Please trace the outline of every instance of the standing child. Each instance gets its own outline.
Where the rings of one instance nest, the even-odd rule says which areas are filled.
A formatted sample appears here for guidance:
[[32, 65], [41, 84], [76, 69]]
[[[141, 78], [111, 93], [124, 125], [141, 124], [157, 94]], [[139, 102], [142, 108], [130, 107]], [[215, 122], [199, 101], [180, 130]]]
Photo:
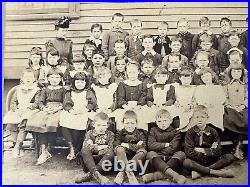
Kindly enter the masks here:
[[105, 32], [103, 38], [102, 45], [102, 49], [104, 52], [105, 56], [105, 60], [108, 60], [110, 56], [114, 56], [115, 54], [114, 47], [115, 41], [120, 40], [125, 40], [125, 37], [129, 35], [128, 32], [123, 30], [122, 27], [124, 20], [124, 15], [123, 15], [120, 13], [115, 13], [112, 17], [111, 27], [113, 27], [110, 30]]
[[182, 18], [178, 20], [177, 25], [177, 26], [179, 33], [177, 34], [180, 39], [181, 37], [182, 42], [182, 46], [180, 50], [180, 53], [187, 57], [190, 61], [193, 55], [192, 46], [192, 42], [194, 35], [192, 34], [188, 31], [189, 27], [189, 24], [187, 19], [186, 18]]
[[126, 70], [126, 68], [127, 64], [131, 61], [127, 58], [123, 59], [125, 58], [119, 59], [121, 58], [117, 57], [114, 60], [114, 71], [112, 73], [112, 82], [116, 83], [118, 86], [120, 82], [122, 82], [127, 79]]
[[93, 65], [92, 60], [93, 55], [93, 51], [95, 51], [97, 49], [94, 43], [88, 39], [87, 39], [84, 44], [83, 47], [82, 55], [84, 55], [86, 59], [86, 68], [88, 69], [89, 67]]
[[62, 86], [62, 79], [63, 75], [61, 71], [57, 68], [51, 68], [48, 72], [47, 76], [49, 85], [41, 91], [40, 96], [38, 100], [39, 111], [31, 116], [28, 121], [26, 127], [26, 131], [30, 131], [39, 134], [39, 140], [41, 147], [41, 153], [37, 161], [37, 165], [42, 164], [52, 157], [48, 150], [48, 145], [49, 141], [55, 137], [55, 134], [59, 125], [60, 114], [63, 108], [63, 102], [65, 95], [65, 90]]
[[101, 49], [102, 43], [102, 25], [100, 24], [93, 24], [91, 27], [91, 37], [90, 35], [89, 40], [93, 42], [94, 43], [96, 48], [99, 49]]
[[160, 172], [152, 173], [143, 176], [143, 182], [146, 183], [153, 180], [158, 179], [166, 178], [168, 176], [172, 178], [177, 184], [183, 184], [187, 181], [185, 177], [176, 172], [182, 168], [183, 161], [186, 157], [184, 152], [180, 151], [181, 141], [181, 136], [180, 132], [172, 127], [171, 124], [173, 120], [171, 116], [167, 110], [162, 109], [157, 112], [156, 117], [156, 127], [151, 128], [148, 139], [148, 150], [151, 152], [148, 152], [147, 157], [154, 168]]
[[131, 35], [130, 35], [125, 38], [125, 42], [127, 49], [127, 56], [133, 60], [135, 60], [135, 57], [140, 53], [143, 51], [142, 40], [142, 23], [141, 21], [137, 19], [133, 19], [130, 23], [131, 29]]
[[[84, 140], [81, 152], [83, 159], [83, 161], [87, 169], [89, 170], [88, 173], [81, 174], [76, 178], [75, 182], [77, 183], [81, 183], [86, 182], [92, 179], [92, 178], [100, 184], [104, 185], [110, 183], [109, 179], [100, 173], [103, 169], [104, 162], [110, 161], [111, 162], [113, 158], [114, 152], [113, 154], [114, 133], [108, 130], [108, 126], [109, 119], [108, 115], [102, 112], [100, 112], [95, 115], [93, 123], [93, 128], [95, 129], [90, 130], [86, 133], [85, 140]], [[98, 155], [100, 159], [100, 161], [96, 164], [94, 160], [93, 155]]]
[[70, 151], [67, 157], [68, 160], [74, 160], [76, 153], [80, 151], [82, 145], [87, 123], [89, 116], [89, 112], [96, 110], [96, 98], [93, 92], [89, 88], [89, 78], [85, 73], [81, 72], [77, 72], [72, 79], [72, 88], [70, 91], [66, 92], [63, 104], [64, 109], [61, 114], [60, 119], [60, 124], [62, 133], [66, 140], [69, 145]]
[[221, 146], [219, 137], [217, 131], [213, 128], [209, 126], [207, 122], [209, 117], [207, 108], [203, 105], [199, 105], [195, 107], [193, 115], [191, 120], [194, 126], [186, 132], [185, 139], [185, 152], [187, 156], [183, 163], [184, 168], [188, 169], [188, 170], [192, 171], [192, 179], [196, 179], [203, 175], [212, 175], [218, 177], [233, 177], [234, 173], [231, 170], [221, 169], [229, 165], [233, 162], [234, 158], [232, 154], [228, 154], [222, 155], [221, 150]]
[[230, 47], [229, 40], [228, 42], [229, 34], [230, 32], [232, 27], [232, 23], [230, 19], [226, 17], [222, 17], [220, 21], [220, 25], [222, 33], [219, 35], [218, 40], [218, 50], [222, 52], [223, 52], [223, 50]]
[[142, 63], [143, 59], [147, 58], [151, 58], [153, 60], [155, 68], [156, 67], [162, 64], [161, 59], [162, 61], [161, 56], [161, 55], [155, 52], [153, 48], [155, 44], [154, 39], [153, 41], [153, 36], [151, 35], [144, 35], [143, 38], [142, 46], [144, 47], [144, 50], [134, 58], [136, 59], [136, 63], [137, 61], [141, 67], [141, 61]]
[[145, 84], [151, 84], [155, 82], [154, 78], [154, 74], [155, 68], [153, 60], [149, 58], [145, 58], [141, 63], [141, 73], [139, 75], [139, 80], [143, 82]]
[[22, 149], [22, 144], [27, 134], [24, 130], [25, 130], [25, 126], [27, 122], [27, 120], [32, 113], [36, 111], [37, 106], [35, 102], [35, 98], [39, 97], [39, 89], [36, 84], [35, 79], [33, 71], [31, 68], [26, 68], [22, 73], [20, 84], [16, 89], [16, 91], [13, 95], [10, 104], [10, 109], [4, 117], [3, 122], [3, 124], [7, 124], [6, 129], [6, 130], [10, 131], [12, 140], [15, 147], [14, 148], [12, 154], [13, 152], [13, 157], [17, 158], [17, 157], [21, 156], [20, 153], [21, 147]]
[[169, 26], [167, 22], [165, 21], [161, 22], [158, 26], [158, 36], [154, 39], [155, 43], [154, 50], [161, 55], [162, 59], [163, 58], [167, 55], [170, 54], [171, 50], [170, 46], [169, 48], [170, 41], [169, 37], [167, 35]]
[[[119, 172], [114, 180], [115, 184], [122, 184], [124, 180], [124, 179], [125, 172], [129, 180], [130, 185], [131, 184], [138, 184], [138, 182], [134, 174], [133, 168], [137, 170], [138, 166], [139, 166], [139, 162], [144, 162], [147, 153], [146, 148], [146, 138], [143, 131], [139, 129], [137, 125], [138, 121], [137, 116], [135, 112], [131, 110], [127, 110], [124, 114], [123, 118], [124, 128], [117, 133], [115, 138], [114, 149], [115, 153], [118, 157], [118, 161], [122, 161], [125, 165], [125, 170]], [[137, 164], [131, 168], [128, 168], [127, 163], [132, 160]]]

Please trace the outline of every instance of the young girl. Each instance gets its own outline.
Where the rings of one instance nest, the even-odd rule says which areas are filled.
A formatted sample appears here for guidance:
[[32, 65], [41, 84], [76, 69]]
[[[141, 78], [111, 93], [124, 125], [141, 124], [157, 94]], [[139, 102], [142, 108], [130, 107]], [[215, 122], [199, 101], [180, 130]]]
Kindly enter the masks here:
[[87, 39], [84, 44], [83, 46], [82, 55], [85, 56], [86, 60], [86, 67], [87, 69], [91, 66], [93, 65], [92, 60], [93, 55], [93, 51], [96, 50], [96, 47], [94, 43], [88, 39]]
[[126, 70], [126, 68], [127, 64], [131, 61], [127, 58], [122, 58], [116, 57], [114, 61], [114, 71], [112, 73], [112, 82], [116, 82], [114, 83], [118, 84], [123, 81], [127, 79]]
[[70, 151], [67, 157], [68, 160], [71, 160], [75, 158], [76, 153], [80, 151], [82, 145], [83, 139], [85, 133], [87, 121], [88, 121], [89, 113], [96, 110], [96, 98], [93, 92], [89, 88], [89, 79], [86, 74], [82, 72], [77, 72], [74, 76], [72, 80], [72, 90], [67, 92], [64, 99], [63, 106], [64, 109], [61, 114], [60, 119], [60, 124], [62, 133], [69, 145]]
[[39, 134], [39, 140], [41, 147], [41, 153], [37, 161], [37, 166], [47, 161], [51, 156], [48, 150], [48, 144], [49, 138], [54, 138], [59, 122], [60, 114], [63, 108], [63, 100], [65, 96], [65, 90], [62, 86], [62, 79], [63, 75], [61, 71], [57, 68], [51, 68], [48, 72], [47, 76], [49, 85], [41, 91], [40, 96], [38, 100], [38, 104], [40, 111], [32, 115], [28, 120], [26, 127], [26, 131], [34, 132]]
[[248, 134], [248, 87], [246, 83], [244, 82], [244, 78], [245, 70], [242, 65], [233, 65], [228, 71], [230, 82], [229, 84], [225, 86], [226, 90], [227, 99], [225, 105], [224, 126], [224, 128], [238, 134], [238, 144], [236, 148], [235, 156], [240, 159], [243, 159], [243, 151], [240, 149], [242, 144], [242, 136]]
[[34, 113], [36, 108], [35, 97], [36, 99], [39, 95], [39, 89], [36, 83], [35, 84], [35, 79], [33, 71], [31, 68], [26, 68], [23, 72], [21, 78], [20, 84], [17, 88], [11, 100], [10, 107], [10, 111], [8, 111], [3, 120], [3, 124], [7, 124], [6, 130], [10, 130], [12, 138], [15, 145], [14, 149], [13, 150], [13, 156], [16, 157], [20, 156], [20, 150], [22, 146], [22, 144], [27, 134], [28, 133], [24, 132], [25, 127], [27, 120], [32, 113]]

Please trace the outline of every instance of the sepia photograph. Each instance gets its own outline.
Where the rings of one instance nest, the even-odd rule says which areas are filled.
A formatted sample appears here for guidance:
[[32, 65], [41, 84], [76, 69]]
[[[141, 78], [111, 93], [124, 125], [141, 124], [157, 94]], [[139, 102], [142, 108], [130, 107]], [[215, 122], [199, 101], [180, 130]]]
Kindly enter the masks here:
[[81, 184], [118, 185], [136, 184], [140, 185], [149, 184], [182, 185], [186, 184], [213, 185], [248, 184], [248, 2], [6, 2], [2, 4], [2, 74], [2, 185], [22, 185], [26, 184], [39, 185]]

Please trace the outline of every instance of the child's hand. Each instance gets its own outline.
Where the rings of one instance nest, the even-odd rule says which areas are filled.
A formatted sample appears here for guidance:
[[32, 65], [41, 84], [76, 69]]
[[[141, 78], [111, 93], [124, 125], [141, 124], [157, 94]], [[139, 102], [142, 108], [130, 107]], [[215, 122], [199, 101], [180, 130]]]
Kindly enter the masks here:
[[212, 148], [217, 148], [218, 144], [218, 142], [214, 142], [211, 147]]
[[143, 144], [143, 141], [140, 141], [136, 144], [139, 146]]
[[125, 104], [121, 106], [125, 109], [128, 109], [129, 108], [127, 104]]
[[87, 144], [92, 145], [93, 145], [93, 141], [92, 140], [88, 140], [87, 143]]
[[169, 143], [165, 143], [165, 147], [169, 147], [170, 144]]
[[205, 153], [205, 152], [204, 148], [195, 147], [197, 148], [193, 149], [198, 152], [206, 154]]
[[129, 148], [129, 144], [127, 143], [122, 143], [121, 146], [125, 148]]

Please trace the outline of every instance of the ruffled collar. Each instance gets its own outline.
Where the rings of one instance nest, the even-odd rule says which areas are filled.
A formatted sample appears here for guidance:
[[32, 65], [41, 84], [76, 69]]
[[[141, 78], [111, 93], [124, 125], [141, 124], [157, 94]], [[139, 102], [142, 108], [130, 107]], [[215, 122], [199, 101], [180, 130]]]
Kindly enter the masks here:
[[154, 56], [156, 53], [153, 49], [152, 50], [148, 52], [144, 50], [143, 52], [142, 50], [142, 55], [147, 56], [145, 55], [150, 54]]

